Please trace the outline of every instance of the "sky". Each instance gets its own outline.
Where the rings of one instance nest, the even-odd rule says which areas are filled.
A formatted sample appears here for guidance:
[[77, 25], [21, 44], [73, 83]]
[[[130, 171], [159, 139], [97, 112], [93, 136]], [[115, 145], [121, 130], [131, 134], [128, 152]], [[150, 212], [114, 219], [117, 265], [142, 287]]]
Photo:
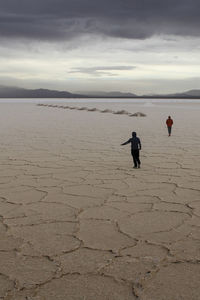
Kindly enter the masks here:
[[130, 92], [138, 94], [171, 93], [200, 88], [200, 0], [80, 0], [0, 0], [0, 85], [13, 86], [28, 88], [45, 88], [70, 91], [70, 92], [113, 91]]

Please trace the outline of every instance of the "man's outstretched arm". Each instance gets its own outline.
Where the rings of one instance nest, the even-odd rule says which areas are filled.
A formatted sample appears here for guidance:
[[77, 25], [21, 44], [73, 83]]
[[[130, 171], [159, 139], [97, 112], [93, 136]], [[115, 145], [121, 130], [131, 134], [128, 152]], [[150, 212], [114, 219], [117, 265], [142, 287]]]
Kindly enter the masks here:
[[121, 145], [125, 145], [131, 142], [131, 139], [129, 139], [129, 140], [121, 144]]

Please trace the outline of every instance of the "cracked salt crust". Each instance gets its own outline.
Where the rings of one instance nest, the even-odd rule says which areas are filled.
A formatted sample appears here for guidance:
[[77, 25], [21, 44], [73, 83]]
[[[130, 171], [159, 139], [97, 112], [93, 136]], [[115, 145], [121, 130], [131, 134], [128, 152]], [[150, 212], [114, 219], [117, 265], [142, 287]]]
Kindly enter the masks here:
[[[179, 107], [167, 106], [145, 107], [146, 118], [130, 118], [126, 115], [110, 114], [101, 114], [96, 111], [129, 111], [133, 113], [139, 109], [132, 104], [96, 104], [96, 109], [91, 111], [88, 103], [88, 110], [52, 109], [32, 104], [7, 104], [1, 104], [0, 133], [0, 165], [1, 169], [0, 182], [0, 300], [67, 300], [122, 300], [180, 300], [199, 300], [200, 264], [200, 172], [200, 132], [194, 129], [199, 127], [199, 106], [194, 104], [187, 111], [182, 103]], [[133, 129], [137, 131], [142, 141], [143, 148], [141, 152], [142, 169], [133, 171], [130, 149], [120, 147], [120, 143], [127, 138]], [[173, 108], [175, 122], [172, 137], [168, 138], [164, 122], [166, 115], [170, 114]]]

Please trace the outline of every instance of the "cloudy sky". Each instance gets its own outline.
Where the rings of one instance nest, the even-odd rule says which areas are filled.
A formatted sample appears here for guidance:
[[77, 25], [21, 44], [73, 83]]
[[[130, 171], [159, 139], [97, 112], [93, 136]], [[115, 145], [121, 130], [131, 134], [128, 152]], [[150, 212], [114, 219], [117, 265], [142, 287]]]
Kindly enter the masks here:
[[139, 94], [148, 93], [168, 93], [200, 88], [200, 0], [194, 0], [46, 0], [0, 0], [0, 85], [11, 85], [29, 88], [47, 88], [65, 90], [73, 92], [84, 91], [114, 91], [131, 92]]

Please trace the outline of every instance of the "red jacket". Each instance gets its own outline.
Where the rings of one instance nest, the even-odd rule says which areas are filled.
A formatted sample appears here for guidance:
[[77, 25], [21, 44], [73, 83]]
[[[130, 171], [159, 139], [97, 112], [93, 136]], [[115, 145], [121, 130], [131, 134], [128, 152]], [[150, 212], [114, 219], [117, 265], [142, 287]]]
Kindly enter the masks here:
[[166, 122], [167, 126], [170, 127], [173, 125], [173, 120], [171, 119], [167, 119]]

